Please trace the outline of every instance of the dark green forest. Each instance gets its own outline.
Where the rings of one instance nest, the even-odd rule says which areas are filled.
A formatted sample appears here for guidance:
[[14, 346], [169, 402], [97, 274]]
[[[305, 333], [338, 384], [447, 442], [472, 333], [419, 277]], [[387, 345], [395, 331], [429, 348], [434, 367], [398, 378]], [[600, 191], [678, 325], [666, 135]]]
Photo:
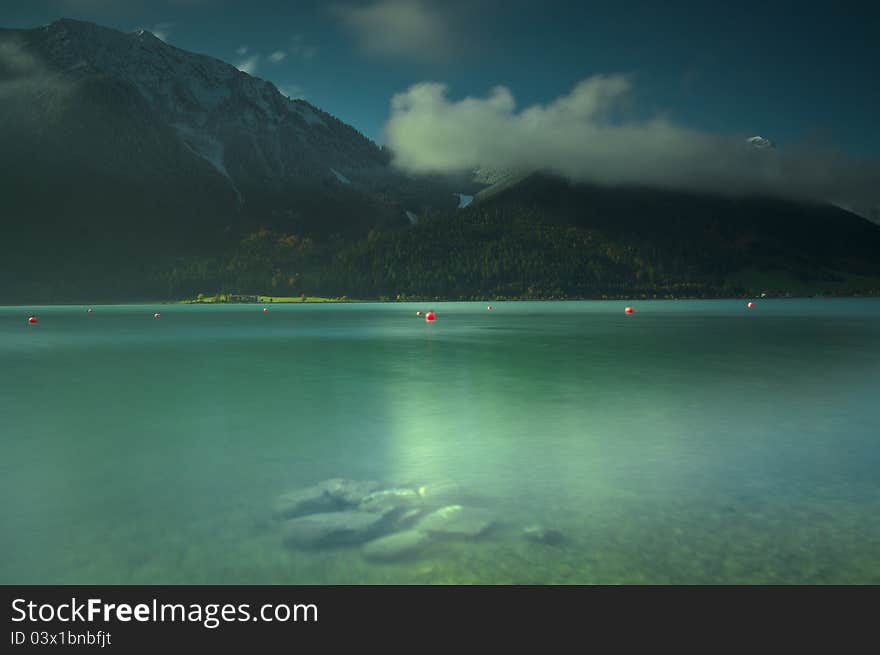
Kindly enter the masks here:
[[[566, 299], [616, 297], [713, 297], [759, 295], [880, 295], [880, 226], [836, 207], [767, 198], [688, 194], [674, 191], [573, 185], [557, 178], [535, 174], [499, 192], [480, 197], [466, 209], [423, 209], [415, 224], [381, 211], [352, 192], [331, 203], [302, 203], [288, 214], [241, 215], [232, 221], [200, 208], [193, 220], [186, 220], [184, 205], [174, 205], [174, 221], [150, 221], [150, 213], [166, 211], [160, 204], [141, 203], [116, 222], [108, 205], [103, 222], [78, 218], [87, 215], [88, 197], [75, 204], [68, 195], [65, 216], [20, 240], [30, 248], [15, 247], [7, 240], [0, 265], [7, 302], [85, 302], [184, 299], [230, 293], [363, 299]], [[118, 193], [100, 198], [116, 207], [129, 187], [120, 184]], [[131, 230], [132, 221], [149, 229]]]
[[[761, 294], [876, 294], [880, 288], [880, 269], [863, 242], [851, 253], [846, 243], [834, 244], [830, 238], [794, 236], [767, 218], [751, 226], [748, 222], [713, 221], [711, 215], [685, 217], [648, 228], [636, 220], [603, 222], [600, 217], [569, 216], [544, 204], [513, 202], [478, 203], [462, 211], [424, 213], [416, 225], [371, 231], [365, 238], [353, 242], [317, 243], [308, 238], [264, 228], [252, 233], [223, 256], [193, 259], [160, 273], [170, 297], [193, 297], [199, 293], [233, 292], [293, 296], [300, 294], [367, 299], [590, 298], [613, 297], [701, 297]], [[780, 209], [771, 203], [772, 216], [778, 217]], [[750, 208], [749, 216], [762, 216]]]

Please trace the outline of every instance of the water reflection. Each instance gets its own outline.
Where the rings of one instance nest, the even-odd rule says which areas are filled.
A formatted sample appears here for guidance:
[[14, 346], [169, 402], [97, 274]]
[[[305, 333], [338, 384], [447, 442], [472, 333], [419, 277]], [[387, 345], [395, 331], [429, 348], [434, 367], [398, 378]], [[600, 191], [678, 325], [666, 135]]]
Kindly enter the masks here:
[[[161, 324], [150, 319], [147, 307], [98, 308], [90, 318], [77, 308], [41, 309], [40, 333], [21, 329], [12, 309], [0, 309], [3, 367], [0, 373], [0, 490], [4, 495], [0, 582], [309, 582], [880, 582], [880, 511], [877, 368], [880, 363], [880, 303], [825, 301], [763, 303], [759, 313], [744, 315], [739, 301], [640, 304], [637, 315], [627, 318], [610, 303], [513, 303], [434, 305], [439, 320], [427, 326], [410, 305], [276, 307], [265, 316], [246, 307], [163, 307]], [[285, 547], [283, 530], [270, 516], [278, 494], [339, 477], [417, 489], [432, 482], [452, 481], [468, 492], [467, 506], [491, 512], [500, 529], [477, 540], [453, 539], [402, 560], [365, 557], [362, 544], [304, 549]], [[527, 536], [534, 527], [564, 536], [553, 544]]]

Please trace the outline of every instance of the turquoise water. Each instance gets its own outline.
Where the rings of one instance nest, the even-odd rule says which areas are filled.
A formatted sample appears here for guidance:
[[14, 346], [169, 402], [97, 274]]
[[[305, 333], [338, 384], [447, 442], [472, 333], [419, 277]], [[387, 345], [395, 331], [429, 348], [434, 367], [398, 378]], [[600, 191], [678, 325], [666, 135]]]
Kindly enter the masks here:
[[[748, 310], [741, 300], [633, 302], [637, 313], [626, 317], [623, 302], [503, 303], [433, 303], [439, 319], [432, 325], [417, 317], [414, 303], [272, 306], [267, 314], [258, 306], [115, 306], [0, 308], [0, 583], [880, 583], [880, 302], [872, 300], [767, 300]], [[401, 561], [369, 562], [358, 545], [295, 550], [285, 546], [271, 506], [277, 494], [335, 477], [416, 485], [442, 479], [456, 482], [499, 520], [493, 530], [477, 539], [445, 541]], [[536, 523], [565, 535], [558, 545], [524, 539], [522, 529]], [[39, 325], [26, 325], [28, 313], [39, 314]]]

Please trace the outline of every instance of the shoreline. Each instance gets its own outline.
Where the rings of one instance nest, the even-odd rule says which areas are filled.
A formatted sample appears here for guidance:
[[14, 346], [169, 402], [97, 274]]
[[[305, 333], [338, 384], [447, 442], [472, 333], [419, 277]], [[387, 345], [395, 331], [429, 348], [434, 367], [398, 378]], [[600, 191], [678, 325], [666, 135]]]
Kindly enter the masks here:
[[880, 300], [880, 294], [869, 295], [796, 295], [762, 297], [754, 295], [719, 296], [648, 297], [624, 296], [609, 298], [488, 298], [463, 300], [459, 299], [421, 298], [394, 300], [364, 299], [336, 299], [326, 298], [263, 301], [257, 302], [178, 300], [136, 300], [101, 302], [37, 302], [29, 304], [0, 305], [5, 308], [63, 307], [177, 305], [215, 305], [222, 306], [239, 305], [243, 306], [252, 305], [259, 306], [313, 304], [386, 304], [464, 303], [540, 302], [564, 303], [569, 302], [624, 302], [687, 301], [702, 300], [707, 301], [742, 300]]

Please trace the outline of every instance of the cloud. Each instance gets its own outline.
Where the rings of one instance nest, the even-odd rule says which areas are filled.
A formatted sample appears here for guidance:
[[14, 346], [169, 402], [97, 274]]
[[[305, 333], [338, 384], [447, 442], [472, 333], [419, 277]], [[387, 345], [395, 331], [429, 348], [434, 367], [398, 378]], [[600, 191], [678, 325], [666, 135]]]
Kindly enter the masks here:
[[257, 52], [252, 52], [249, 46], [245, 45], [238, 47], [235, 51], [238, 56], [243, 58], [237, 66], [238, 69], [249, 74], [255, 74], [259, 66], [265, 61], [274, 64], [282, 62], [290, 56], [303, 59], [311, 59], [315, 54], [316, 48], [304, 43], [302, 35], [296, 35], [291, 38], [289, 49], [278, 49], [265, 56]]
[[169, 22], [162, 22], [146, 28], [145, 29], [164, 42], [167, 42], [174, 24]]
[[255, 75], [261, 59], [260, 55], [252, 55], [235, 66], [241, 71], [251, 75]]
[[288, 84], [277, 87], [280, 93], [291, 99], [304, 99], [305, 97], [303, 88], [296, 84]]
[[0, 70], [4, 74], [0, 76], [0, 80], [13, 80], [42, 73], [42, 66], [25, 48], [22, 40], [17, 37], [0, 38]]
[[27, 43], [17, 35], [6, 36], [0, 35], [0, 104], [10, 98], [21, 97], [23, 90], [32, 93], [35, 89], [42, 92], [65, 93], [74, 89], [77, 84], [49, 69], [29, 51]]
[[345, 4], [333, 6], [332, 12], [358, 41], [362, 50], [369, 55], [400, 56], [413, 56], [425, 59], [443, 59], [458, 53], [465, 45], [460, 32], [460, 21], [456, 18], [459, 14], [447, 3], [440, 5], [423, 0], [374, 0], [362, 5]]
[[254, 75], [262, 63], [266, 62], [277, 64], [290, 57], [305, 59], [311, 59], [316, 54], [316, 48], [305, 43], [302, 35], [298, 34], [291, 38], [289, 47], [275, 50], [268, 55], [264, 55], [257, 52], [253, 52], [249, 46], [243, 45], [237, 48], [235, 52], [241, 59], [237, 66], [238, 70]]
[[635, 121], [627, 108], [633, 86], [630, 76], [616, 74], [590, 77], [576, 84], [572, 91], [545, 105], [534, 105], [518, 111], [511, 91], [499, 85], [485, 97], [450, 101], [445, 84], [419, 83], [392, 98], [390, 118], [385, 127], [386, 140], [395, 155], [395, 164], [407, 171], [453, 173], [484, 167], [513, 170], [549, 170], [576, 181], [612, 185], [633, 185], [740, 194], [757, 193], [827, 201], [854, 206], [875, 206], [880, 169], [876, 163], [859, 162], [833, 152], [787, 151], [781, 148], [752, 148], [743, 137], [723, 136], [682, 127], [663, 117]]

